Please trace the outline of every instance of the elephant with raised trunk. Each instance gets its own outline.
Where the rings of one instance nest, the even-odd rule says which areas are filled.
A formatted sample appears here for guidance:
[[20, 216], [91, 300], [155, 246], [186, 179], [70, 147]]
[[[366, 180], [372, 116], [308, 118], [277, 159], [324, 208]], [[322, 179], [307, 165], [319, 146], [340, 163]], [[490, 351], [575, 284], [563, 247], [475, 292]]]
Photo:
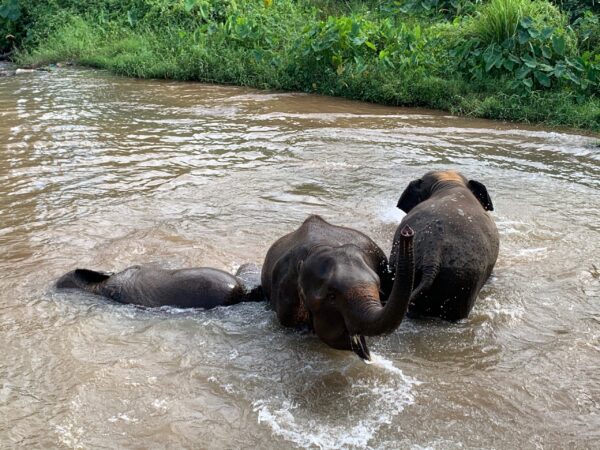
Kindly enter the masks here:
[[171, 270], [150, 266], [133, 266], [117, 273], [100, 272], [86, 269], [77, 269], [62, 276], [56, 283], [57, 289], [78, 289], [105, 297], [120, 303], [150, 307], [171, 306], [183, 308], [208, 308], [231, 305], [246, 301], [260, 301], [264, 299], [260, 285], [260, 270], [255, 264], [243, 264], [234, 276], [222, 270], [206, 267]]
[[[307, 218], [299, 228], [276, 241], [268, 251], [262, 270], [262, 286], [265, 294], [274, 309], [281, 324], [288, 327], [307, 327], [314, 331], [323, 341], [333, 348], [353, 351], [364, 360], [370, 360], [370, 354], [364, 336], [373, 336], [391, 332], [399, 326], [406, 312], [412, 287], [414, 271], [412, 252], [413, 232], [409, 227], [403, 230], [398, 241], [397, 262], [395, 274], [396, 281], [393, 285], [386, 255], [368, 236], [356, 230], [330, 224], [318, 216], [314, 215]], [[382, 302], [388, 294], [387, 303], [383, 307]]]
[[[468, 316], [483, 285], [490, 275], [497, 259], [499, 248], [499, 235], [495, 224], [488, 212], [493, 210], [493, 204], [485, 186], [478, 181], [468, 180], [458, 172], [452, 171], [427, 172], [422, 178], [412, 181], [401, 195], [397, 206], [407, 214], [400, 223], [394, 238], [394, 244], [402, 239], [401, 230], [408, 225], [415, 230], [415, 290], [412, 294], [408, 312], [409, 317], [436, 317], [451, 321], [463, 319]], [[394, 245], [390, 258], [391, 267], [403, 262]]]

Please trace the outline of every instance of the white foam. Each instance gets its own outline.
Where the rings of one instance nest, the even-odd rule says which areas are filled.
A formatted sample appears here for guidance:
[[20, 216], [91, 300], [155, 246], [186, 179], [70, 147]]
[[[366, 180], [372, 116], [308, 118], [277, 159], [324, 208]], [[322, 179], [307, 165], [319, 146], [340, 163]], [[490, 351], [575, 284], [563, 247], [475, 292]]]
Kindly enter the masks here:
[[162, 412], [166, 412], [168, 408], [167, 404], [168, 404], [166, 399], [156, 399], [152, 402], [152, 406], [156, 409]]
[[522, 249], [519, 251], [519, 255], [526, 255], [533, 254], [544, 253], [548, 250], [547, 249], [546, 247], [541, 247], [539, 248], [532, 248]]
[[115, 416], [116, 415], [114, 415], [107, 419], [109, 422], [113, 423], [118, 421], [122, 421], [128, 423], [135, 423], [139, 421], [137, 420], [139, 419], [130, 417], [126, 414], [124, 413], [120, 413]]
[[377, 367], [400, 377], [407, 383], [415, 385], [421, 384], [421, 382], [412, 378], [408, 377], [403, 374], [402, 370], [393, 365], [393, 361], [385, 358], [371, 351], [371, 362], [373, 367]]
[[[340, 397], [340, 401], [348, 397], [353, 400], [349, 405], [346, 401], [334, 402], [329, 401], [324, 407], [336, 409], [325, 416], [332, 417], [340, 417], [338, 421], [325, 420], [315, 416], [312, 410], [307, 411], [283, 394], [253, 402], [253, 410], [258, 413], [258, 422], [263, 423], [270, 427], [273, 434], [302, 447], [314, 447], [322, 449], [365, 448], [383, 425], [391, 423], [394, 417], [401, 413], [405, 407], [414, 403], [413, 386], [421, 383], [403, 374], [401, 370], [393, 365], [392, 361], [372, 353], [372, 364], [365, 370], [345, 375], [348, 380], [350, 392]], [[386, 373], [382, 378], [381, 370]]]
[[547, 247], [541, 247], [537, 248], [523, 248], [519, 250], [515, 256], [518, 258], [522, 258], [527, 261], [536, 261], [544, 259], [548, 256], [548, 251]]

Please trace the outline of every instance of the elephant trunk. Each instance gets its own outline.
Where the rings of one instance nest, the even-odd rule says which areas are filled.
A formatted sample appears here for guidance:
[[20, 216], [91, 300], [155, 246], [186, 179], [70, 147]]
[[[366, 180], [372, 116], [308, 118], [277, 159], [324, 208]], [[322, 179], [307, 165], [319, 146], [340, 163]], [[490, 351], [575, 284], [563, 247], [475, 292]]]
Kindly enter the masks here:
[[402, 321], [406, 313], [410, 301], [414, 280], [414, 267], [413, 246], [414, 232], [408, 225], [401, 230], [401, 239], [393, 244], [399, 245], [397, 264], [395, 271], [395, 281], [386, 306], [381, 306], [380, 302], [369, 298], [368, 301], [357, 302], [357, 307], [349, 321], [351, 326], [363, 335], [372, 336], [389, 333], [396, 329]]

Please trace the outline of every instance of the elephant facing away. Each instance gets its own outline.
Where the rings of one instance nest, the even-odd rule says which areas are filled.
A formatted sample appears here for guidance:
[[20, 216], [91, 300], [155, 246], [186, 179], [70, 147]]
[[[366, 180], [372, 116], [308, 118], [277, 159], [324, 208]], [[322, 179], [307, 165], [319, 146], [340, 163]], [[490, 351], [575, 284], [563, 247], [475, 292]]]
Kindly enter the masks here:
[[246, 301], [260, 301], [264, 299], [260, 285], [260, 270], [255, 264], [244, 264], [238, 270], [235, 276], [221, 270], [207, 267], [171, 270], [148, 266], [133, 266], [117, 273], [100, 272], [86, 269], [77, 269], [62, 276], [56, 283], [57, 289], [78, 289], [105, 297], [120, 303], [138, 305], [148, 307], [173, 306], [183, 308], [208, 308], [231, 305]]
[[[401, 195], [397, 206], [406, 213], [395, 234], [394, 244], [401, 239], [401, 229], [407, 225], [415, 230], [415, 289], [411, 297], [408, 314], [411, 318], [436, 317], [451, 321], [457, 321], [468, 316], [483, 285], [490, 275], [497, 259], [499, 248], [499, 236], [495, 223], [487, 211], [493, 211], [493, 204], [483, 183], [467, 179], [456, 171], [439, 171], [426, 173], [422, 178], [412, 181]], [[400, 261], [395, 245], [390, 255], [390, 264], [393, 268]]]
[[[386, 255], [369, 237], [359, 231], [330, 224], [318, 216], [314, 215], [307, 218], [299, 228], [276, 241], [268, 250], [262, 270], [262, 287], [281, 324], [288, 327], [307, 327], [315, 332], [325, 343], [334, 348], [344, 350], [353, 350], [361, 359], [370, 360], [370, 353], [364, 337], [389, 333], [399, 326], [407, 310], [414, 272], [412, 253], [413, 232], [408, 227], [399, 234], [396, 274], [397, 282], [393, 285]], [[382, 306], [382, 293], [384, 298], [389, 294], [386, 305]]]

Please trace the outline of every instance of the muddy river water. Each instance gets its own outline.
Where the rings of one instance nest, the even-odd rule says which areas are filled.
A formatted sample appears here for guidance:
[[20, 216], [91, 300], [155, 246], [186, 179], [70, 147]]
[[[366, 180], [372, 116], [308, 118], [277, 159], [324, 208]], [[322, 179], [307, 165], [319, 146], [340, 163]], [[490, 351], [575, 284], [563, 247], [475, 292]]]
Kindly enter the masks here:
[[[376, 449], [599, 448], [600, 432], [600, 152], [597, 136], [447, 116], [440, 112], [386, 107], [331, 98], [189, 83], [126, 79], [88, 70], [62, 70], [0, 77], [0, 448], [371, 448]], [[501, 235], [501, 250], [494, 274], [483, 290], [469, 319], [456, 324], [406, 320], [391, 336], [368, 339], [376, 364], [365, 365], [352, 353], [332, 350], [313, 336], [284, 329], [263, 303], [251, 303], [208, 311], [146, 310], [110, 303], [91, 295], [53, 290], [52, 283], [61, 274], [78, 266], [115, 271], [136, 263], [154, 263], [173, 268], [206, 265], [231, 270], [245, 262], [261, 263], [270, 244], [312, 213], [366, 232], [389, 253], [392, 236], [403, 214], [394, 207], [405, 185], [428, 170], [453, 168], [487, 185], [496, 209], [493, 214]]]

